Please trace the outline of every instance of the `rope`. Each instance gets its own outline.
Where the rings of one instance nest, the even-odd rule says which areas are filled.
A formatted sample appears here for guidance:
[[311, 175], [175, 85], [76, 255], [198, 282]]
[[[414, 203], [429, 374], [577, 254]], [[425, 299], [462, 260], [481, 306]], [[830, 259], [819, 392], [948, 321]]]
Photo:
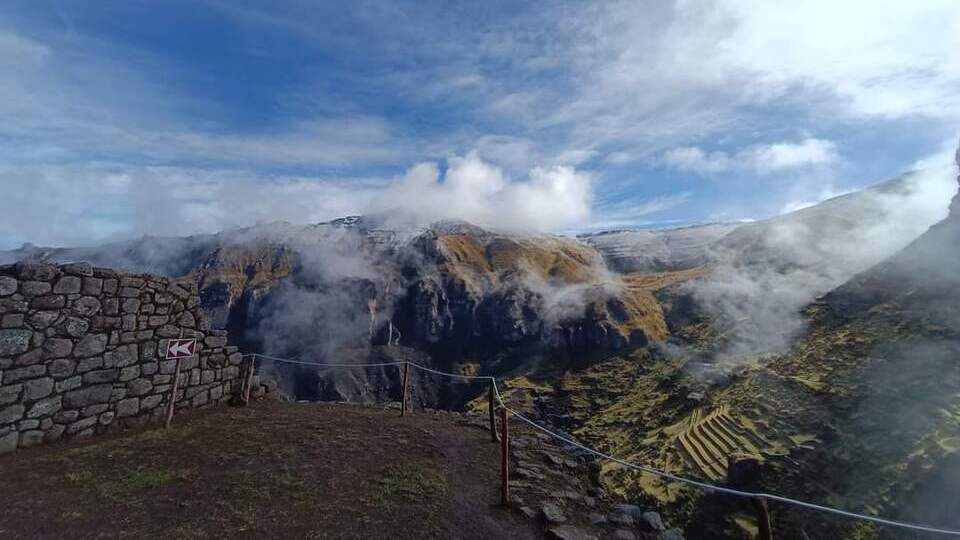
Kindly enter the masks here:
[[512, 415], [536, 429], [568, 444], [601, 458], [612, 461], [630, 469], [651, 474], [658, 477], [698, 487], [710, 493], [716, 492], [744, 498], [763, 498], [805, 508], [889, 526], [918, 531], [956, 536], [960, 536], [960, 531], [941, 528], [865, 515], [767, 493], [756, 493], [728, 488], [676, 475], [646, 466], [635, 464], [586, 446], [572, 439], [559, 434], [539, 424], [506, 405], [500, 392], [494, 376], [474, 376], [449, 373], [436, 370], [408, 361], [368, 364], [324, 364], [272, 357], [253, 352], [242, 356], [260, 357], [282, 362], [310, 365], [318, 367], [374, 367], [398, 365], [409, 365], [427, 372], [448, 377], [472, 380], [490, 380], [497, 402]]
[[326, 363], [311, 362], [275, 357], [258, 353], [250, 353], [241, 356], [254, 358], [258, 357], [275, 361], [303, 365], [307, 365], [317, 367], [334, 367], [341, 368], [364, 367], [371, 367], [394, 366], [402, 365], [408, 363], [404, 361], [381, 363], [362, 363], [348, 364]]

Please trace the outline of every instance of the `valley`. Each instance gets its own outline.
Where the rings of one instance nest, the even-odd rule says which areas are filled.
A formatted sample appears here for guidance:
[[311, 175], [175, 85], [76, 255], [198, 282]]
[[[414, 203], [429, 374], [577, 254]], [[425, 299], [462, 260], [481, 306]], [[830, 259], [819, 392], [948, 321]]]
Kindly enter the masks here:
[[[924, 191], [923, 178], [911, 175], [767, 221], [654, 231], [620, 231], [579, 237], [507, 234], [448, 219], [423, 228], [395, 228], [378, 216], [348, 218], [312, 225], [271, 224], [188, 238], [149, 238], [89, 248], [48, 249], [31, 246], [2, 254], [2, 260], [78, 260], [195, 279], [205, 314], [246, 351], [322, 364], [413, 361], [444, 371], [495, 376], [505, 384], [504, 397], [512, 406], [613, 455], [682, 476], [912, 521], [959, 526], [945, 502], [956, 495], [956, 484], [941, 480], [956, 475], [960, 436], [960, 318], [958, 312], [960, 225], [956, 201], [951, 215], [926, 215], [927, 222], [898, 220]], [[753, 517], [735, 502], [602, 463], [599, 476], [611, 493], [660, 508], [694, 538], [750, 536]], [[260, 372], [275, 377], [289, 399], [376, 403], [398, 398], [397, 379], [380, 367], [345, 371], [262, 361]], [[795, 509], [773, 506], [772, 513], [783, 538], [898, 538], [898, 532], [845, 520], [818, 520]], [[473, 384], [444, 385], [415, 376], [411, 395], [420, 406], [456, 410], [485, 408], [485, 390]]]

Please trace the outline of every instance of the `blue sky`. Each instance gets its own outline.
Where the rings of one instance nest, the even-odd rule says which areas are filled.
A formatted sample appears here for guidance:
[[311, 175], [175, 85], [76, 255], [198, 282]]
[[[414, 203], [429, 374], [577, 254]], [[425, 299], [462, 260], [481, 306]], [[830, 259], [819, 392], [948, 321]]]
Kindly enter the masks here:
[[148, 234], [185, 234], [273, 220], [313, 222], [348, 214], [396, 210], [418, 221], [455, 217], [509, 229], [568, 231], [762, 218], [889, 178], [918, 165], [945, 161], [957, 141], [960, 106], [960, 11], [953, 0], [898, 2], [798, 2], [787, 13], [759, 0], [608, 2], [339, 2], [275, 1], [115, 2], [38, 0], [0, 5], [0, 248], [26, 243], [70, 245]]

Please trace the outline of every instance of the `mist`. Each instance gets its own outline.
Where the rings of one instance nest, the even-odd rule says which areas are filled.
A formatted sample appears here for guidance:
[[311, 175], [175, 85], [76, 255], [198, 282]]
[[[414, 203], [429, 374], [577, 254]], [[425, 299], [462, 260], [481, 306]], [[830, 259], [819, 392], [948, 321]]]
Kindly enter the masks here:
[[690, 285], [687, 290], [717, 325], [722, 336], [715, 360], [736, 365], [758, 354], [782, 352], [804, 328], [803, 308], [817, 298], [901, 250], [933, 225], [947, 216], [951, 197], [956, 193], [955, 168], [939, 168], [910, 173], [899, 179], [864, 191], [836, 198], [812, 207], [765, 221], [742, 226], [721, 241], [711, 254], [715, 262], [709, 276]]

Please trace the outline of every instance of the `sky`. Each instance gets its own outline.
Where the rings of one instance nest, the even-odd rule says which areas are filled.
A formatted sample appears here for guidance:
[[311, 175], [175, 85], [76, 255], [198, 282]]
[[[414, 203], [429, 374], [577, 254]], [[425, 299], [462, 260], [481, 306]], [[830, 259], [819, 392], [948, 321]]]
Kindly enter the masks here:
[[960, 134], [960, 18], [956, 0], [797, 1], [786, 11], [764, 0], [606, 2], [292, 1], [35, 1], [0, 3], [0, 249], [22, 244], [77, 245], [145, 235], [183, 235], [271, 221], [316, 222], [352, 214], [399, 213], [421, 221], [455, 217], [501, 229], [568, 232], [765, 218], [891, 178], [914, 168], [948, 163]]

